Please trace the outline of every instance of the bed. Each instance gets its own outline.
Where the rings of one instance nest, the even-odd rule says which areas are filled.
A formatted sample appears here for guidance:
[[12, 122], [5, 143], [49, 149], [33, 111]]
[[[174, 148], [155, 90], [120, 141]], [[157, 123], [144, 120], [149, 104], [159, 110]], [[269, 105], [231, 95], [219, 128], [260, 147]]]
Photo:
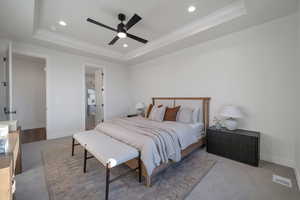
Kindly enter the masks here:
[[[152, 105], [163, 105], [169, 107], [183, 106], [193, 108], [201, 108], [199, 117], [197, 123], [187, 124], [178, 122], [170, 121], [157, 122], [143, 117], [120, 118], [109, 120], [104, 123], [99, 124], [95, 129], [113, 138], [129, 145], [141, 151], [142, 167], [142, 175], [145, 177], [147, 186], [151, 186], [152, 179], [168, 167], [174, 162], [178, 162], [183, 158], [195, 150], [205, 145], [205, 136], [206, 130], [209, 126], [209, 109], [210, 97], [192, 97], [186, 98], [180, 97], [152, 97]], [[131, 168], [136, 168], [138, 164], [138, 159], [133, 159], [125, 163]]]

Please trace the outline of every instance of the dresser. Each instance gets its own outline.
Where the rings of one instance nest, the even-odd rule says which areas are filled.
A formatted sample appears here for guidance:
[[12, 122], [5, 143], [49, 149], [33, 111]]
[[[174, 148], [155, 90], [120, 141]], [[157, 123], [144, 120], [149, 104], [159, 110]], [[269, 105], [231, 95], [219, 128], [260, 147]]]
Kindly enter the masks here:
[[258, 132], [240, 129], [232, 131], [228, 130], [224, 128], [220, 129], [216, 129], [215, 127], [210, 127], [207, 131], [207, 152], [211, 153], [244, 163], [254, 166], [258, 166], [260, 158], [260, 133]]
[[3, 154], [0, 154], [0, 200], [9, 200], [13, 199], [13, 194], [14, 176], [17, 174], [21, 173], [22, 169], [21, 162], [21, 139], [20, 130], [17, 130], [17, 131], [9, 133], [8, 139], [9, 141], [9, 145], [7, 153]]

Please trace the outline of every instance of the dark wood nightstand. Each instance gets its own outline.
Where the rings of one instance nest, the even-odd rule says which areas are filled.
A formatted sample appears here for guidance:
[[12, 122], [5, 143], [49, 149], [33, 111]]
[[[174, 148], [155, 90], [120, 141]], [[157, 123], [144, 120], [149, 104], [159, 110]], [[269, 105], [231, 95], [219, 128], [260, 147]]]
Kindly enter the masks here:
[[250, 165], [257, 166], [259, 165], [260, 155], [260, 133], [252, 131], [244, 130], [239, 129], [234, 131], [231, 131], [224, 128], [220, 129], [216, 129], [215, 127], [210, 127], [207, 131], [207, 152], [222, 156], [230, 159], [245, 163]]
[[138, 116], [138, 114], [130, 114], [126, 116], [129, 117], [127, 118], [134, 117]]

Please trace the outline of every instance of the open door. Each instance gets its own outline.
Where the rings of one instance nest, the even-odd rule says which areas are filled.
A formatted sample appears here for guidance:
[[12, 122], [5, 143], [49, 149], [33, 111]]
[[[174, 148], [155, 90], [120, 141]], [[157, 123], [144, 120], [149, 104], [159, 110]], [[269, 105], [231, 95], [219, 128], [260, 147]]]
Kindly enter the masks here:
[[102, 68], [87, 66], [85, 68], [86, 100], [86, 115], [85, 124], [86, 130], [94, 129], [96, 125], [104, 121], [104, 109], [103, 96], [104, 92], [103, 77], [104, 76]]
[[17, 113], [12, 109], [12, 81], [11, 77], [12, 69], [12, 50], [11, 43], [9, 43], [5, 49], [1, 56], [0, 73], [1, 71], [0, 84], [0, 121], [7, 120], [12, 120], [13, 118], [13, 114]]

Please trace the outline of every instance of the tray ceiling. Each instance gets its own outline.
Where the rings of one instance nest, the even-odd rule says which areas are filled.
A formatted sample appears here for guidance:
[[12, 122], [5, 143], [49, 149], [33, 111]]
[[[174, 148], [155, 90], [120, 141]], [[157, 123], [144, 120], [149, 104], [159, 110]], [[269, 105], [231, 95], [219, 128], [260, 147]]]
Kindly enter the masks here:
[[[154, 0], [150, 1], [132, 0], [93, 0], [85, 1], [63, 0], [26, 0], [26, 4], [21, 0], [5, 0], [0, 2], [0, 36], [19, 40], [28, 41], [59, 48], [98, 57], [120, 62], [131, 63], [140, 62], [150, 58], [158, 56], [230, 33], [280, 17], [284, 16], [296, 11], [297, 0], [184, 0]], [[86, 22], [86, 18], [90, 17], [109, 26], [116, 27], [119, 22], [117, 18], [118, 13], [125, 13], [128, 19], [135, 13], [139, 14], [143, 19], [128, 32], [149, 40], [146, 45], [127, 38], [119, 40], [115, 45], [109, 47], [108, 42], [115, 36], [113, 32]], [[187, 10], [190, 5], [196, 6], [196, 11], [190, 14]], [[61, 20], [65, 21], [68, 26], [61, 26], [57, 23]], [[122, 47], [124, 43], [128, 44], [127, 48]]]

